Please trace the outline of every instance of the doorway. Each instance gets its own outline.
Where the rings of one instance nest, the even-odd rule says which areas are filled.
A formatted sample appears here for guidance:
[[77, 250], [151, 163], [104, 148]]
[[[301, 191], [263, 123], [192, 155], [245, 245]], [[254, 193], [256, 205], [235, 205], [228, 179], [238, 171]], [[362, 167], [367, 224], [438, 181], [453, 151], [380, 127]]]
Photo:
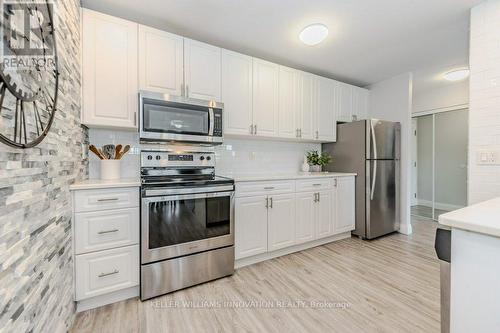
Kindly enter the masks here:
[[467, 203], [467, 161], [468, 139], [468, 108], [449, 111], [430, 113], [413, 117], [412, 122], [412, 198], [412, 206], [411, 211], [412, 215], [437, 220], [440, 214], [465, 207]]

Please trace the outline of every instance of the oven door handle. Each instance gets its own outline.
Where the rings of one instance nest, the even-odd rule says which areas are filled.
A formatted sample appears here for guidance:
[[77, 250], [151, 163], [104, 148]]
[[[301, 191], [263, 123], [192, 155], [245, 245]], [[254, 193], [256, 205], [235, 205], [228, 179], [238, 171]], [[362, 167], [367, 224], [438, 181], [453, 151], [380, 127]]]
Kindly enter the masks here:
[[234, 191], [234, 185], [227, 185], [225, 186], [199, 187], [200, 188], [188, 188], [182, 189], [176, 188], [169, 188], [149, 189], [147, 188], [143, 190], [145, 197], [160, 196], [180, 195], [189, 194], [210, 194], [217, 193], [221, 192]]
[[161, 196], [149, 197], [143, 197], [142, 200], [145, 204], [149, 203], [162, 202], [182, 200], [199, 199], [213, 198], [224, 197], [234, 197], [234, 191], [229, 191], [225, 192], [205, 193], [190, 194]]
[[214, 112], [213, 108], [209, 107], [208, 109], [209, 115], [210, 126], [209, 127], [209, 131], [208, 135], [211, 137], [213, 136], [215, 123], [215, 119]]

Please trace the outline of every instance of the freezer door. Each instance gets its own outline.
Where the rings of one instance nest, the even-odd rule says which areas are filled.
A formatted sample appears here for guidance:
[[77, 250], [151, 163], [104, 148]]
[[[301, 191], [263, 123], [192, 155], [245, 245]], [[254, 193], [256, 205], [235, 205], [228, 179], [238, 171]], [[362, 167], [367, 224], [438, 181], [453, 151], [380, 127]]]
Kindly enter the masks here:
[[366, 162], [367, 171], [366, 176], [367, 183], [366, 190], [366, 238], [371, 239], [399, 230], [399, 223], [397, 207], [398, 202], [397, 195], [397, 180], [396, 176], [398, 171], [398, 161], [390, 160], [370, 160]]
[[384, 121], [376, 119], [366, 120], [366, 151], [367, 159], [395, 159], [399, 158], [397, 155], [397, 151], [396, 147], [397, 137], [400, 127], [400, 123]]

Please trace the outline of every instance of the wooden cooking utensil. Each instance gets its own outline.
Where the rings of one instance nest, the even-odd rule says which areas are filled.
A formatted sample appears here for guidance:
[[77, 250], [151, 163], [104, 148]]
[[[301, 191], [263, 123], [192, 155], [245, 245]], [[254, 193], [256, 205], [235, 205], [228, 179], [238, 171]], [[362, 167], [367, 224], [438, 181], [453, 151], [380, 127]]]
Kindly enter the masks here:
[[103, 156], [103, 159], [108, 159], [108, 158], [106, 154], [104, 154], [103, 150], [98, 148], [99, 153]]
[[123, 150], [120, 154], [119, 159], [121, 159], [130, 149], [130, 145], [126, 145]]
[[98, 158], [102, 160], [106, 158], [101, 154], [101, 153], [94, 145], [90, 145], [89, 148], [89, 150], [93, 152]]
[[114, 160], [115, 159], [119, 159], [122, 148], [122, 146], [123, 145], [120, 144], [116, 145], [115, 150]]

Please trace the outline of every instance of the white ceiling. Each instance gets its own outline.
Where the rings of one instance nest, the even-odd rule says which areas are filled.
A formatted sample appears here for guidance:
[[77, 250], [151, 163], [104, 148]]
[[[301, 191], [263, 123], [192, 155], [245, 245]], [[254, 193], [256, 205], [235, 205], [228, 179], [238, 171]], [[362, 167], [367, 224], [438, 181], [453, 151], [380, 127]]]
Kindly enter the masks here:
[[[106, 13], [135, 21], [247, 54], [359, 85], [368, 85], [404, 72], [432, 68], [462, 66], [468, 64], [469, 9], [483, 0], [179, 0], [82, 0], [83, 6]], [[330, 34], [322, 44], [312, 47], [303, 45], [298, 39], [298, 34], [303, 27], [316, 22], [322, 22], [330, 28]], [[428, 82], [429, 77], [420, 75], [422, 82]], [[413, 86], [419, 86], [418, 76]]]

